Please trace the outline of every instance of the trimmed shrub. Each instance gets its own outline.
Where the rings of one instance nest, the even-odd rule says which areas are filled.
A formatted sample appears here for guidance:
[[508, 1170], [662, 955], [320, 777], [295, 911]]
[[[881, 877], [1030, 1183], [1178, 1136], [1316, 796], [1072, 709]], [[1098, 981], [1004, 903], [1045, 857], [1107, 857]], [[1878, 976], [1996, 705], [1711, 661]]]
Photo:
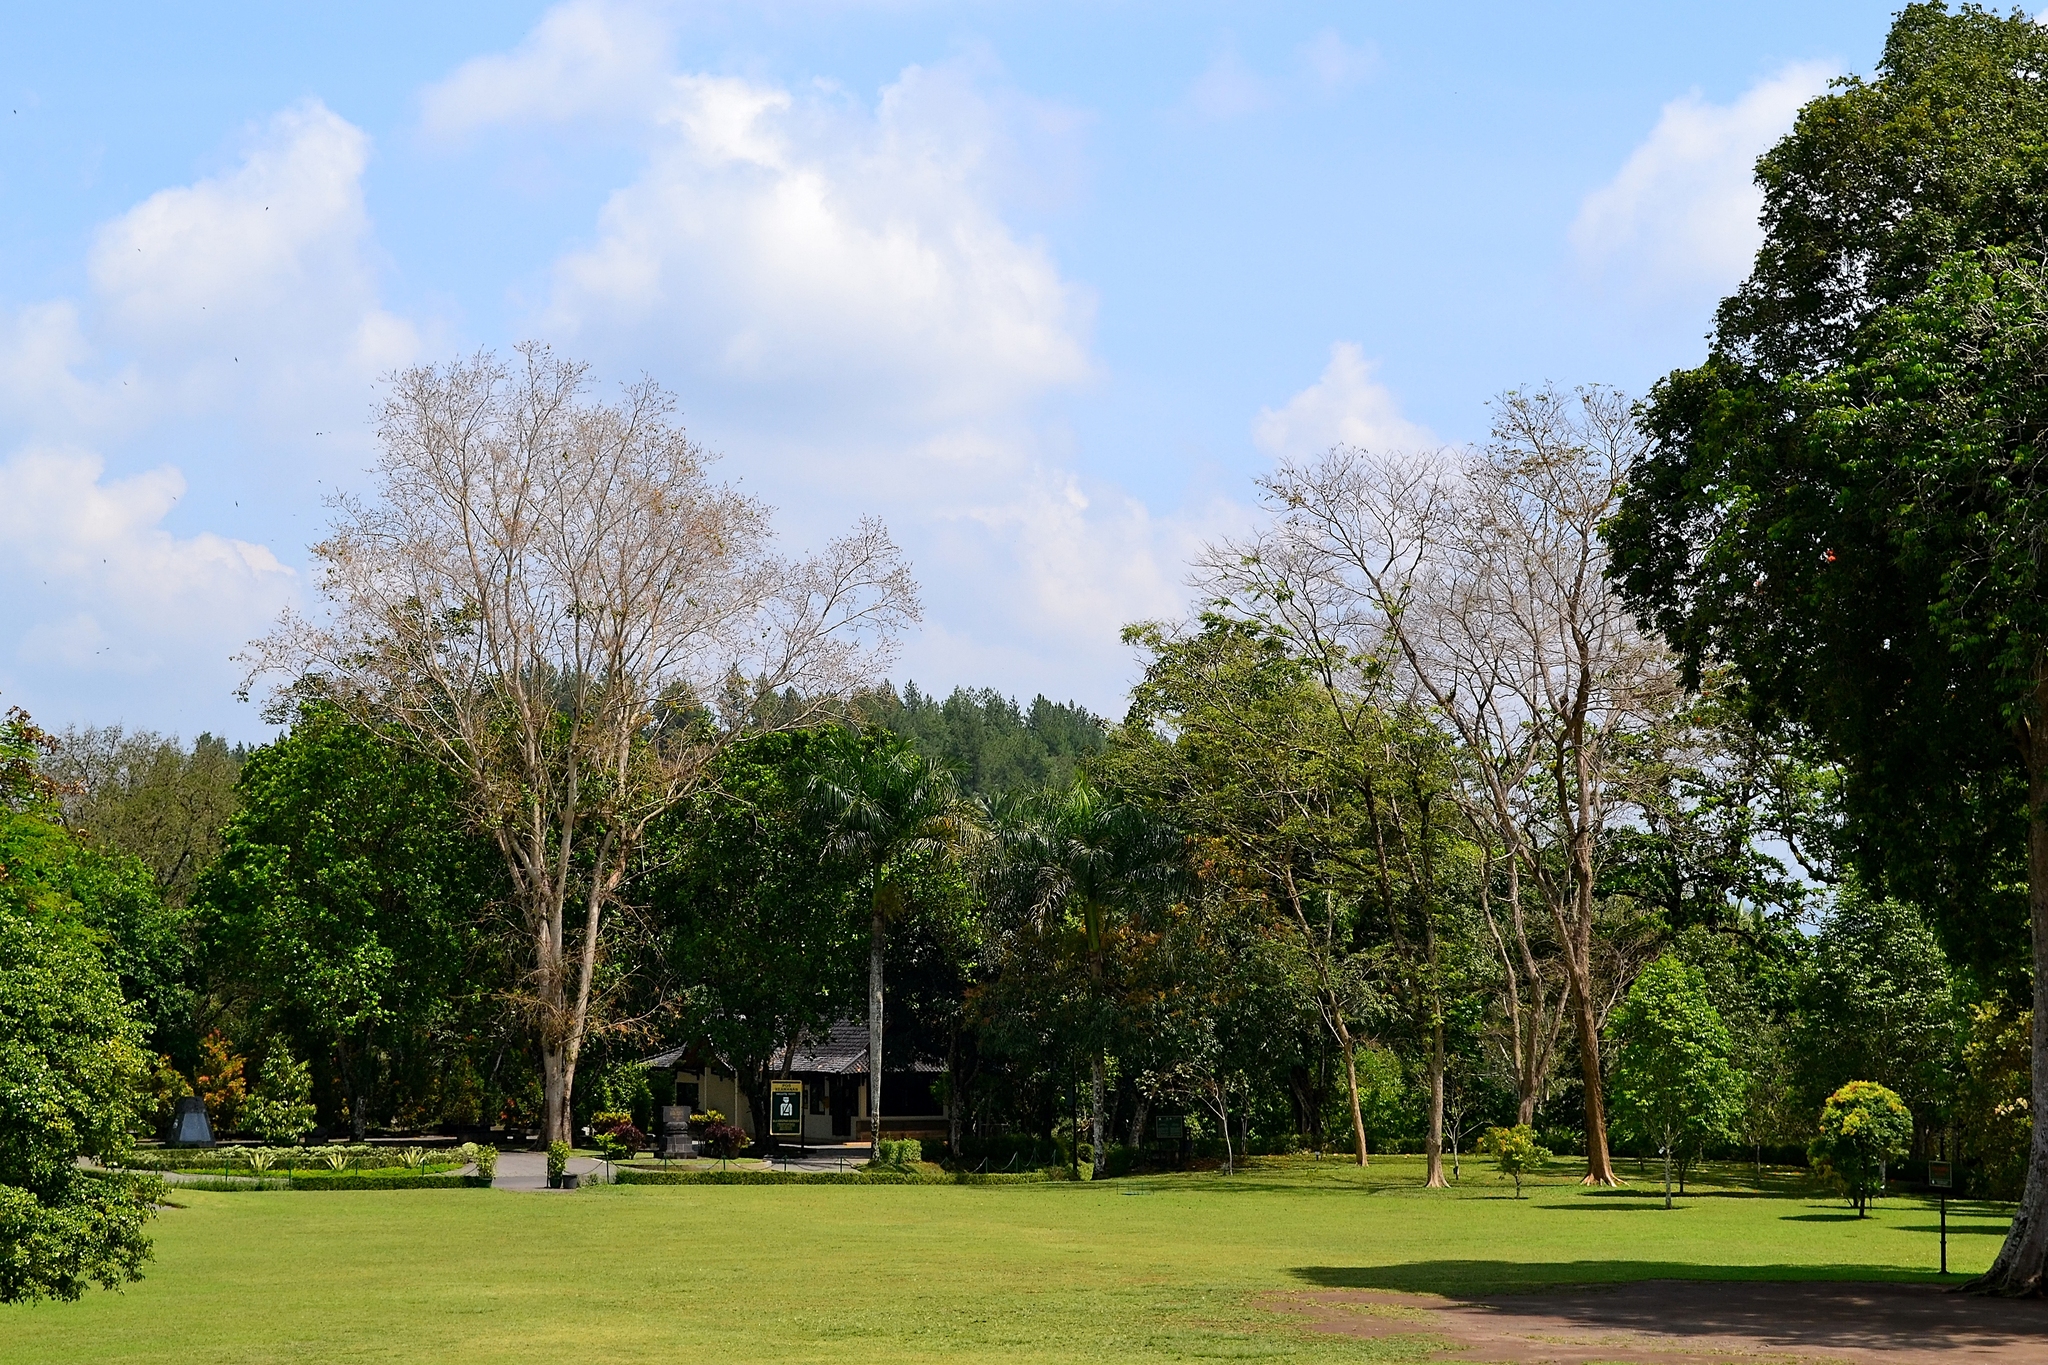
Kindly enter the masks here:
[[874, 1168], [841, 1172], [791, 1172], [767, 1170], [665, 1170], [622, 1165], [616, 1169], [616, 1183], [650, 1185], [786, 1185], [805, 1184], [834, 1185], [1000, 1185], [1038, 1183], [1071, 1178], [1062, 1167], [1053, 1172], [1035, 1171], [983, 1175], [969, 1172], [936, 1172]]
[[318, 1191], [331, 1190], [395, 1190], [467, 1188], [477, 1186], [476, 1178], [453, 1172], [431, 1173], [387, 1169], [374, 1171], [298, 1173], [293, 1177], [290, 1188], [301, 1190]]

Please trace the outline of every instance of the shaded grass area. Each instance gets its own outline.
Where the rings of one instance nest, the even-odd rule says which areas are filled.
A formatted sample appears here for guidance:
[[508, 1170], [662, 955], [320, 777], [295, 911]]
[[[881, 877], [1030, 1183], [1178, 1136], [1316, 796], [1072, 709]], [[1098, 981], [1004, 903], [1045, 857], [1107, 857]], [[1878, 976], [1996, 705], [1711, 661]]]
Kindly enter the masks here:
[[[1648, 1278], [1930, 1278], [1937, 1260], [1932, 1207], [1915, 1200], [1886, 1200], [1865, 1220], [1783, 1182], [1765, 1199], [1730, 1174], [1665, 1212], [1652, 1192], [1592, 1193], [1560, 1180], [1536, 1184], [1525, 1200], [1471, 1162], [1459, 1189], [1422, 1191], [1418, 1160], [1388, 1158], [1365, 1173], [1337, 1162], [1266, 1162], [1245, 1173], [1012, 1186], [618, 1186], [554, 1195], [480, 1191], [363, 1192], [314, 1201], [282, 1193], [188, 1194], [156, 1224], [158, 1256], [145, 1283], [75, 1304], [0, 1308], [0, 1362], [498, 1361], [588, 1357], [926, 1361], [1269, 1360], [1308, 1362], [1417, 1359], [1427, 1343], [1413, 1337], [1365, 1342], [1310, 1335], [1257, 1300], [1274, 1292], [1363, 1287], [1460, 1294]], [[1989, 1264], [2007, 1215], [1995, 1207], [1950, 1203], [1951, 1266], [1970, 1272]]]

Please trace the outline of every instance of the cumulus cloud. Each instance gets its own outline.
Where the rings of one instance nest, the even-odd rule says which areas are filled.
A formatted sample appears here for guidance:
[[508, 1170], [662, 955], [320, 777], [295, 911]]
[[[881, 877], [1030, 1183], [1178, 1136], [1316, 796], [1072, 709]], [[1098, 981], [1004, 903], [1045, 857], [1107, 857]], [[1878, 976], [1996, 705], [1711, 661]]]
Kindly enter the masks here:
[[189, 407], [255, 401], [274, 410], [304, 412], [307, 398], [375, 376], [414, 357], [420, 344], [411, 324], [380, 307], [362, 181], [370, 150], [366, 135], [316, 100], [281, 111], [258, 133], [238, 166], [223, 174], [158, 192], [99, 229], [89, 260], [95, 330], [105, 345], [134, 359], [130, 385]]
[[471, 59], [423, 93], [421, 129], [432, 140], [458, 140], [487, 127], [530, 122], [557, 122], [594, 115], [644, 112], [662, 99], [668, 79], [667, 56], [672, 34], [666, 19], [644, 8], [595, 0], [573, 0], [547, 11], [530, 34], [512, 51]]
[[1357, 343], [1333, 343], [1328, 364], [1317, 381], [1294, 395], [1281, 409], [1262, 408], [1252, 427], [1255, 444], [1273, 458], [1307, 458], [1338, 444], [1358, 446], [1377, 451], [1410, 450], [1437, 444], [1429, 430], [1403, 416], [1394, 393], [1374, 377], [1378, 362], [1367, 360]]
[[1638, 295], [1699, 290], [1722, 293], [1745, 274], [1762, 237], [1758, 221], [1762, 198], [1752, 179], [1754, 160], [1790, 128], [1799, 107], [1822, 92], [1838, 68], [1825, 62], [1792, 64], [1754, 85], [1730, 105], [1713, 105], [1694, 92], [1668, 103], [1647, 139], [1634, 150], [1611, 182], [1585, 196], [1569, 236], [1584, 268], [1597, 277], [1614, 280]]
[[123, 478], [107, 478], [101, 456], [78, 448], [34, 448], [21, 452], [0, 467], [0, 564], [16, 587], [2, 617], [16, 635], [13, 665], [61, 691], [60, 680], [102, 672], [148, 673], [170, 663], [191, 664], [194, 655], [213, 655], [210, 681], [217, 681], [229, 654], [251, 637], [290, 598], [296, 579], [264, 546], [205, 532], [180, 537], [162, 525], [185, 493], [185, 480], [177, 469], [166, 466]]
[[787, 90], [724, 77], [678, 76], [658, 117], [658, 136], [644, 173], [605, 204], [593, 244], [559, 261], [545, 325], [551, 335], [629, 339], [731, 383], [764, 388], [804, 385], [812, 407], [945, 420], [1006, 407], [1087, 378], [1091, 298], [1063, 277], [1044, 246], [1018, 238], [992, 206], [985, 181], [987, 103], [954, 71], [912, 67], [884, 91], [873, 114], [800, 101]]
[[[203, 453], [188, 464], [217, 507], [254, 485], [277, 498], [363, 452], [362, 417], [368, 383], [420, 351], [413, 324], [380, 305], [374, 234], [362, 187], [371, 147], [363, 132], [316, 100], [306, 100], [251, 129], [240, 157], [219, 173], [160, 190], [99, 227], [90, 241], [82, 294], [20, 306], [0, 317], [0, 427], [9, 439], [0, 464], [0, 571], [21, 588], [0, 607], [0, 682], [53, 720], [90, 704], [148, 708], [140, 723], [171, 724], [181, 708], [216, 726], [230, 713], [231, 656], [293, 592], [294, 576], [266, 547], [208, 530], [173, 530], [171, 519], [187, 488], [184, 472], [158, 463], [163, 445], [197, 446]], [[145, 689], [110, 690], [103, 682], [115, 673], [148, 678]], [[343, 427], [352, 437], [314, 441]]]

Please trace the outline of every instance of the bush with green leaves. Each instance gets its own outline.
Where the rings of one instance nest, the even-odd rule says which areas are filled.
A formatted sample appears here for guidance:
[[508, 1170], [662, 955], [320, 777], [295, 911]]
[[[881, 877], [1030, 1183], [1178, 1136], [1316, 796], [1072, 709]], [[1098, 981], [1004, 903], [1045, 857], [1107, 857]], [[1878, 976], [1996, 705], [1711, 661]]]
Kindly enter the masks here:
[[547, 1145], [546, 1170], [550, 1181], [559, 1181], [564, 1174], [572, 1150], [567, 1142], [558, 1140]]
[[879, 1142], [879, 1160], [876, 1164], [887, 1167], [900, 1169], [915, 1166], [922, 1161], [922, 1143], [917, 1139], [884, 1139]]
[[315, 1125], [316, 1110], [311, 1098], [312, 1086], [309, 1066], [292, 1058], [288, 1049], [281, 1044], [274, 1045], [264, 1060], [252, 1096], [242, 1105], [241, 1118], [245, 1127], [270, 1143], [297, 1144]]
[[1826, 1100], [1818, 1123], [1819, 1132], [1808, 1149], [1818, 1171], [1831, 1180], [1851, 1199], [1860, 1217], [1866, 1216], [1869, 1199], [1883, 1190], [1886, 1162], [1908, 1151], [1913, 1132], [1912, 1114], [1896, 1092], [1874, 1082], [1851, 1080]]
[[481, 1145], [476, 1147], [472, 1158], [477, 1169], [477, 1175], [486, 1180], [495, 1179], [495, 1168], [499, 1150], [493, 1145]]
[[1533, 1129], [1526, 1124], [1510, 1128], [1496, 1127], [1488, 1129], [1481, 1139], [1478, 1148], [1481, 1153], [1492, 1156], [1500, 1173], [1513, 1178], [1517, 1198], [1522, 1198], [1522, 1180], [1541, 1171], [1551, 1156], [1550, 1151], [1539, 1143]]

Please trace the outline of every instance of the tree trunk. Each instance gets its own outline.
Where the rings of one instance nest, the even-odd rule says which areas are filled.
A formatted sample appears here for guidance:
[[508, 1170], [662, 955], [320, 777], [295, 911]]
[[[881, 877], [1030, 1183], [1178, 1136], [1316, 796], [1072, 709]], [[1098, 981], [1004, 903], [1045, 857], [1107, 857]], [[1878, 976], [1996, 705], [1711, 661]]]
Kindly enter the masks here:
[[1224, 1172], [1228, 1174], [1234, 1174], [1234, 1157], [1227, 1100], [1227, 1091], [1220, 1082], [1216, 1087], [1218, 1113], [1220, 1118], [1220, 1126], [1225, 1144], [1226, 1152]]
[[1665, 1200], [1664, 1204], [1667, 1211], [1673, 1207], [1672, 1194], [1671, 1144], [1668, 1135], [1663, 1147], [1663, 1178]]
[[1346, 1068], [1349, 1104], [1354, 1131], [1357, 1164], [1363, 1168], [1369, 1165], [1368, 1139], [1363, 1121], [1356, 1066], [1356, 1043], [1340, 1016], [1335, 1015]]
[[1609, 1154], [1598, 1033], [1593, 1001], [1574, 983], [1574, 1002], [1582, 1063], [1585, 1103], [1585, 1129], [1587, 1149], [1587, 1171], [1581, 1182], [1587, 1185], [1617, 1186], [1621, 1183], [1614, 1172]]
[[1443, 1143], [1445, 1071], [1445, 1030], [1440, 1011], [1434, 1021], [1429, 1067], [1430, 1095], [1426, 1143], [1427, 1163], [1426, 1188], [1444, 1188], [1448, 1186], [1442, 1161]]
[[882, 1080], [884, 1001], [884, 953], [886, 928], [878, 889], [872, 916], [868, 1003], [869, 1067], [868, 1083], [869, 1113], [871, 1128], [871, 1161], [881, 1161], [882, 1117]]
[[349, 1124], [353, 1141], [358, 1144], [365, 1140], [368, 1085], [364, 1081], [363, 1072], [369, 1053], [368, 1046], [358, 1049], [351, 1048], [345, 1041], [337, 1041], [336, 1050], [340, 1060], [346, 1096], [349, 1108]]
[[1130, 1144], [1135, 1149], [1143, 1149], [1145, 1145], [1145, 1134], [1147, 1121], [1149, 1117], [1149, 1101], [1141, 1090], [1137, 1097], [1130, 1129]]
[[960, 1160], [961, 1121], [960, 1089], [958, 1071], [958, 1024], [950, 1030], [947, 1066], [948, 1157], [956, 1163]]
[[544, 1043], [541, 1049], [543, 1096], [541, 1140], [544, 1145], [559, 1141], [573, 1143], [571, 1107], [575, 1062], [566, 1043]]
[[1091, 1059], [1090, 1097], [1091, 1113], [1090, 1126], [1093, 1176], [1099, 1179], [1105, 1177], [1107, 1164], [1106, 1080], [1106, 1068], [1102, 1055], [1098, 1052]]
[[2048, 660], [2036, 660], [2035, 714], [2023, 733], [2029, 783], [2028, 870], [2033, 967], [2033, 1001], [2030, 1072], [2033, 1125], [2026, 1180], [2020, 1205], [2003, 1245], [1991, 1268], [1969, 1286], [1973, 1291], [2011, 1296], [2038, 1296], [2048, 1293], [2048, 1210]]

